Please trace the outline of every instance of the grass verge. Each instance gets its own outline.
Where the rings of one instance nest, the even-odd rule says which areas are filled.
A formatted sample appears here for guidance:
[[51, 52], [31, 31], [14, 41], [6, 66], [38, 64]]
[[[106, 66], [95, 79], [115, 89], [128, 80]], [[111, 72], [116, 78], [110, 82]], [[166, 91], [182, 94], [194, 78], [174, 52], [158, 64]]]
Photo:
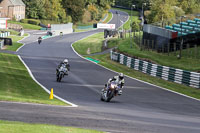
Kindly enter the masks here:
[[30, 76], [26, 68], [25, 67], [16, 55], [13, 55], [4, 53], [0, 53], [0, 100], [3, 101], [10, 101], [25, 102], [38, 103], [43, 104], [62, 105], [66, 105], [66, 104], [56, 99], [50, 100], [49, 99], [49, 94], [48, 94], [35, 82], [33, 80]]
[[[129, 15], [130, 16], [128, 21], [123, 25], [123, 29], [127, 30], [130, 29], [130, 25], [131, 21], [134, 22], [132, 21], [137, 21], [139, 24], [140, 20], [138, 19], [139, 13], [138, 11], [132, 11], [132, 13], [131, 12], [130, 10], [117, 8], [113, 8], [111, 9], [118, 10], [128, 13]], [[130, 15], [132, 14], [132, 16]]]
[[92, 130], [77, 128], [70, 127], [58, 126], [53, 125], [39, 124], [31, 124], [19, 122], [4, 121], [0, 121], [0, 132], [3, 133], [103, 133], [103, 132]]
[[23, 26], [24, 29], [27, 29], [38, 30], [42, 28], [39, 26], [30, 24], [18, 22], [19, 21], [10, 21], [9, 19], [8, 23], [14, 24], [18, 24], [22, 26]]
[[[149, 50], [143, 50], [141, 51], [139, 47], [135, 44], [134, 43], [133, 48], [130, 48], [130, 39], [129, 38], [125, 39], [120, 39], [119, 38], [118, 43], [121, 44], [117, 49], [119, 52], [128, 54], [129, 56], [133, 56], [138, 58], [148, 60], [157, 64], [164, 65], [162, 66], [167, 66], [181, 69], [185, 70], [194, 71], [200, 71], [200, 58], [190, 57], [189, 59], [188, 56], [184, 56], [188, 53], [188, 50], [183, 50], [182, 55], [183, 53], [183, 57], [181, 59], [177, 59], [177, 57], [173, 54], [175, 53], [171, 53], [170, 52], [169, 57], [167, 53], [166, 54], [158, 53], [154, 51]], [[115, 45], [116, 43], [116, 41], [113, 41], [113, 43], [111, 39], [109, 46], [110, 45]], [[199, 49], [200, 51], [200, 48]]]
[[[36, 103], [46, 104], [59, 105], [65, 105], [67, 104], [57, 99], [49, 100], [49, 94], [46, 93], [30, 76], [26, 68], [25, 67], [16, 55], [13, 55], [4, 53], [0, 53], [0, 100], [7, 101], [27, 102]], [[11, 37], [13, 41], [13, 45], [11, 46], [7, 46], [6, 44], [7, 50], [9, 50], [14, 51], [19, 48], [22, 44], [16, 42], [20, 40], [24, 37], [18, 36], [9, 36]]]
[[104, 23], [108, 23], [112, 18], [112, 13], [110, 12], [108, 12], [108, 16], [107, 17], [103, 22]]
[[94, 53], [101, 52], [102, 42], [104, 40], [103, 35], [104, 33], [102, 32], [100, 33], [98, 33], [89, 37], [90, 38], [86, 38], [76, 43], [76, 45], [73, 45], [75, 50], [80, 54], [83, 55], [91, 54]]
[[29, 35], [27, 34], [23, 35], [25, 36], [21, 36], [13, 35], [8, 37], [11, 38], [13, 43], [13, 45], [9, 46], [11, 45], [7, 45], [6, 44], [5, 49], [11, 51], [15, 51], [24, 44], [20, 43], [17, 42], [27, 36]]
[[[85, 56], [92, 58], [96, 60], [99, 60], [101, 65], [106, 67], [112, 70], [119, 72], [121, 72], [131, 77], [151, 83], [156, 85], [162, 87], [190, 96], [195, 98], [200, 99], [200, 90], [198, 89], [197, 89], [183, 85], [168, 81], [164, 80], [160, 78], [154, 77], [151, 76], [138, 71], [136, 71], [132, 69], [118, 63], [111, 60], [110, 59], [110, 55], [108, 54], [106, 54], [104, 55]], [[82, 47], [90, 48], [90, 43], [95, 36], [100, 38], [100, 34], [98, 37], [96, 33], [96, 35], [91, 36], [83, 40], [81, 40], [73, 44], [73, 46], [78, 53], [83, 55], [86, 53], [82, 52]], [[108, 43], [110, 44], [108, 45], [112, 47], [118, 45], [123, 47], [124, 45], [128, 45], [127, 50], [128, 48], [131, 52], [134, 49], [138, 48], [136, 47], [138, 46], [134, 45], [133, 49], [130, 49], [130, 45], [128, 42], [130, 42], [130, 39], [127, 43], [122, 45], [122, 43], [115, 39], [114, 38], [115, 43], [113, 44]], [[96, 38], [96, 41], [93, 42], [93, 47], [101, 47], [98, 45], [102, 44], [102, 40]], [[86, 39], [89, 42], [87, 43], [86, 44]], [[160, 58], [160, 55], [158, 55], [156, 56]], [[150, 53], [148, 53], [149, 55], [150, 57]]]

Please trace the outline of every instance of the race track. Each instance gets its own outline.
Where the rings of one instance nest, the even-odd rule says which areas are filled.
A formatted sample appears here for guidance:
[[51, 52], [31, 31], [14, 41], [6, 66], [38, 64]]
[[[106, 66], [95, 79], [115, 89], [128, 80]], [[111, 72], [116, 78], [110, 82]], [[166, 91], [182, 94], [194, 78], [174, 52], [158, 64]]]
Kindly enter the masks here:
[[[100, 32], [101, 30], [88, 31], [88, 32], [68, 34], [61, 37], [55, 37], [44, 40], [39, 46], [36, 41], [28, 44], [27, 44], [17, 52], [29, 68], [38, 82], [39, 82], [48, 89], [54, 88], [54, 94], [79, 106], [77, 108], [73, 108], [54, 106], [45, 106], [34, 104], [23, 104], [4, 102], [0, 102], [0, 120], [8, 120], [21, 121], [33, 123], [42, 123], [89, 128], [116, 133], [196, 133], [200, 133], [200, 102], [196, 100], [162, 89], [128, 77], [125, 77], [125, 85], [123, 95], [112, 99], [110, 103], [100, 101], [100, 91], [109, 78], [117, 74], [115, 73], [80, 57], [74, 52], [71, 46], [72, 43], [93, 34]], [[68, 76], [63, 79], [61, 83], [56, 82], [55, 71], [56, 67], [64, 58], [68, 58], [71, 66], [71, 70]], [[111, 22], [119, 25], [116, 20], [127, 20], [127, 14], [120, 12], [117, 17], [116, 11], [112, 10], [114, 16]]]

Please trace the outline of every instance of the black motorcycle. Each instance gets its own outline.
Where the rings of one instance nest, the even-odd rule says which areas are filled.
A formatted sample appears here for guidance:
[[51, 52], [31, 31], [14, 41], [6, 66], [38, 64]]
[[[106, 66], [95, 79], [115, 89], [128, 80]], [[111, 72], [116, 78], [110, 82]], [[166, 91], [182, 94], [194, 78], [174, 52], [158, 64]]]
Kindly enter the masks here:
[[38, 43], [39, 45], [42, 41], [42, 38], [40, 36], [38, 39]]

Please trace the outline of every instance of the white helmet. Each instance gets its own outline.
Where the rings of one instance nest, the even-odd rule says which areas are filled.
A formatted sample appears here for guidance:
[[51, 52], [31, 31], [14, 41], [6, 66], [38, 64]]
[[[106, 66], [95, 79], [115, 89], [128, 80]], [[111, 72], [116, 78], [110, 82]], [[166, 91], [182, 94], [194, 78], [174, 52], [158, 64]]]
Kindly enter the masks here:
[[63, 63], [68, 64], [68, 59], [64, 59]]
[[124, 78], [124, 74], [123, 73], [119, 73], [119, 78], [122, 79]]

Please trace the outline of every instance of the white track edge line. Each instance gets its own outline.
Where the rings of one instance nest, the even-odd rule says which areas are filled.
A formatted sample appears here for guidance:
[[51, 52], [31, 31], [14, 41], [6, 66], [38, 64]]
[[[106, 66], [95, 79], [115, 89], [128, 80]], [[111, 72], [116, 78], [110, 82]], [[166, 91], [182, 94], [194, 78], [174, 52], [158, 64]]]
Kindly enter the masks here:
[[[31, 34], [27, 33], [28, 35], [29, 36], [27, 36], [22, 39], [16, 42], [21, 43], [20, 41], [21, 41], [31, 36], [30, 35]], [[25, 44], [26, 43], [22, 43], [23, 45], [19, 47], [16, 51], [17, 53]]]
[[40, 106], [51, 107], [56, 107], [69, 108], [69, 107], [73, 108], [73, 106], [69, 106], [59, 105], [54, 105], [48, 104], [34, 103], [22, 102], [10, 101], [0, 101], [0, 103], [8, 103], [13, 104], [11, 103], [17, 104], [30, 105]]
[[[34, 81], [41, 87], [49, 94], [50, 94], [50, 91], [36, 80], [31, 71], [29, 68], [22, 59], [20, 55], [17, 55], [20, 60], [24, 65], [28, 71], [29, 73], [29, 74]], [[64, 102], [65, 103], [66, 103], [70, 105], [72, 106], [70, 107], [78, 107], [78, 105], [72, 103], [61, 98], [56, 95], [54, 95], [54, 97]], [[26, 43], [22, 43], [23, 44], [20, 48], [21, 49], [25, 44]], [[19, 43], [21, 41], [24, 39], [20, 40]]]
[[[145, 81], [140, 80], [126, 75], [125, 76], [135, 80], [149, 85], [162, 89], [176, 94], [189, 98], [200, 102], [200, 99], [195, 98], [181, 93], [171, 90], [170, 90], [166, 88], [162, 87], [149, 83]], [[76, 41], [71, 44], [71, 47], [76, 54], [83, 59], [87, 60], [104, 68], [110, 71], [117, 73], [120, 73], [118, 72], [117, 72], [108, 68], [105, 67], [99, 64], [89, 60], [85, 58], [76, 52], [74, 48], [73, 49], [73, 44], [79, 41], [89, 37], [93, 35], [98, 34], [96, 33], [91, 35]]]

